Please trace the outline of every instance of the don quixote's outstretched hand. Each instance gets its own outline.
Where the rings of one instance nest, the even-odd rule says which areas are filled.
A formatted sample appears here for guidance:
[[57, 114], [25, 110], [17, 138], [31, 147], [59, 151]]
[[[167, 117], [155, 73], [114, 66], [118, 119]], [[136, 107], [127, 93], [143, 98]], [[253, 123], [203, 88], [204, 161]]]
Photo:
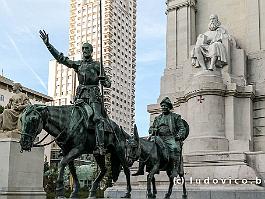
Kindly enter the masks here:
[[50, 44], [49, 43], [49, 37], [47, 33], [46, 34], [45, 30], [41, 30], [39, 31], [40, 35], [41, 38], [45, 44], [46, 45]]

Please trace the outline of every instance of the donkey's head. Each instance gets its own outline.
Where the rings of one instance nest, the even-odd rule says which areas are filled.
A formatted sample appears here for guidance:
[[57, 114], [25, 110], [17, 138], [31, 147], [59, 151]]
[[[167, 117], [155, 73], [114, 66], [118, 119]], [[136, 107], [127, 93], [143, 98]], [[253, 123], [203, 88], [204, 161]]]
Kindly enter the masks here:
[[139, 159], [140, 155], [140, 145], [138, 131], [136, 125], [134, 125], [134, 136], [127, 140], [126, 145], [126, 156], [127, 162], [129, 167], [132, 166], [135, 161]]

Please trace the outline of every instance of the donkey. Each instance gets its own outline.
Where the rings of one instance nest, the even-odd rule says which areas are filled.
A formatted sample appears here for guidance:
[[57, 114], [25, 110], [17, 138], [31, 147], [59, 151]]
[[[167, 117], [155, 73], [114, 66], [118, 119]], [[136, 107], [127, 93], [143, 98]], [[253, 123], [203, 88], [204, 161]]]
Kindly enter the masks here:
[[[171, 195], [174, 182], [174, 178], [171, 176], [173, 168], [172, 162], [166, 162], [158, 146], [155, 142], [141, 138], [139, 138], [138, 132], [136, 126], [134, 128], [134, 137], [128, 139], [126, 146], [126, 154], [128, 165], [131, 167], [135, 161], [140, 160], [138, 161], [146, 165], [148, 173], [147, 178], [147, 198], [151, 199], [152, 198], [156, 198], [157, 191], [155, 181], [154, 175], [162, 171], [166, 171], [169, 178], [169, 186], [168, 191], [165, 195], [164, 199], [169, 199]], [[183, 186], [183, 192], [182, 199], [187, 199], [187, 193], [185, 183], [184, 173], [183, 166], [183, 159], [181, 156], [181, 163], [179, 166], [179, 176], [181, 179], [181, 183]], [[152, 183], [153, 192], [152, 194], [151, 184]]]

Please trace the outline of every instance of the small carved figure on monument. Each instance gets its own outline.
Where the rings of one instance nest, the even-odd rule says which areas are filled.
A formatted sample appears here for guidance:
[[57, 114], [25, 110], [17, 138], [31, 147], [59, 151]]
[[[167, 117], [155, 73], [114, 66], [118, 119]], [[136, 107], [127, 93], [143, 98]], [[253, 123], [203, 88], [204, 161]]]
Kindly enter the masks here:
[[[82, 47], [83, 56], [83, 60], [75, 61], [71, 60], [63, 55], [63, 53], [59, 53], [49, 42], [49, 38], [47, 33], [43, 30], [44, 31], [40, 31], [40, 36], [50, 52], [57, 61], [62, 64], [70, 68], [74, 69], [78, 76], [79, 84], [77, 88], [75, 100], [75, 104], [83, 104], [83, 102], [91, 106], [93, 110], [93, 120], [96, 125], [97, 149], [93, 152], [96, 154], [105, 155], [104, 142], [104, 109], [99, 87], [99, 81], [104, 87], [111, 88], [111, 83], [108, 77], [103, 70], [102, 76], [100, 76], [100, 63], [92, 59], [93, 48], [91, 44], [85, 42]], [[88, 112], [85, 104], [84, 106], [84, 110]], [[87, 113], [88, 115], [91, 113]]]
[[31, 104], [30, 103], [28, 96], [26, 94], [22, 93], [22, 85], [19, 83], [15, 83], [13, 86], [13, 92], [16, 94], [11, 97], [2, 114], [0, 114], [0, 129], [2, 129], [4, 131], [9, 131], [16, 130], [20, 129], [19, 120], [20, 115], [27, 106]]
[[[203, 67], [203, 69], [212, 71], [216, 67], [214, 66], [222, 67], [227, 64], [227, 51], [223, 43], [222, 44], [223, 39], [227, 39], [229, 40], [233, 39], [231, 37], [226, 30], [222, 27], [217, 15], [216, 16], [215, 14], [210, 16], [210, 22], [208, 26], [209, 29], [210, 30], [198, 36], [196, 44], [194, 48], [192, 49], [191, 54], [192, 65], [196, 67]], [[208, 66], [206, 62], [210, 61]]]

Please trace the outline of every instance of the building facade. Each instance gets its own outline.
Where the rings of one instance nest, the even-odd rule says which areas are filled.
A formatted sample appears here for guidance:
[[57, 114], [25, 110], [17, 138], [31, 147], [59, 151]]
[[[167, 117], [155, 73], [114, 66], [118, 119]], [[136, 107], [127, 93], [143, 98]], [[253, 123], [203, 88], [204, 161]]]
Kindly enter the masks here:
[[[103, 63], [106, 74], [110, 77], [112, 84], [111, 88], [104, 88], [104, 103], [110, 118], [123, 127], [126, 132], [130, 133], [134, 123], [135, 109], [135, 86], [136, 64], [136, 0], [102, 0], [103, 14]], [[82, 44], [89, 41], [93, 46], [93, 59], [100, 61], [100, 11], [99, 0], [70, 0], [70, 7], [69, 45], [69, 54], [70, 59], [77, 60], [81, 59], [82, 53]], [[54, 105], [60, 105], [70, 104], [73, 99], [78, 82], [77, 78], [74, 71], [52, 60], [49, 64], [49, 95], [54, 97]]]
[[[13, 88], [14, 81], [11, 80], [5, 77], [0, 75], [0, 105], [2, 106], [6, 106], [9, 101], [9, 100], [14, 94], [12, 91], [12, 86]], [[53, 99], [51, 97], [33, 90], [25, 87], [23, 87], [23, 93], [24, 93], [30, 98], [30, 102], [33, 104], [42, 104], [51, 103]]]

